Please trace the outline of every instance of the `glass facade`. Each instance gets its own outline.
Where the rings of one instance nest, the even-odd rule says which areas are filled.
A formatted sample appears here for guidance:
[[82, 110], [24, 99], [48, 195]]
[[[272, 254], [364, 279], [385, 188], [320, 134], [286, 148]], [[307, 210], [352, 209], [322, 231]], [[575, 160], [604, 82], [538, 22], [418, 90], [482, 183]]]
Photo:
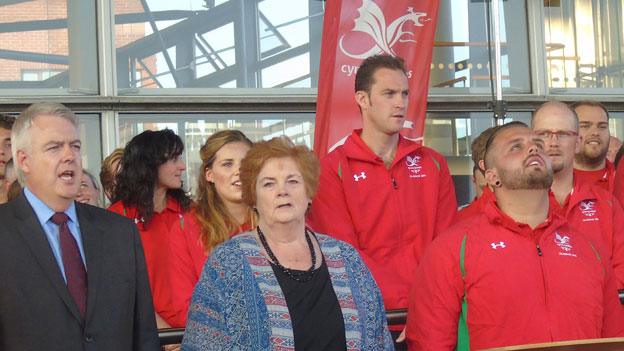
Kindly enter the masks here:
[[624, 85], [624, 7], [621, 1], [573, 0], [544, 1], [544, 11], [545, 52], [547, 57], [548, 85], [553, 91], [558, 91], [570, 89], [588, 88], [609, 90], [614, 89], [622, 89]]
[[[491, 90], [490, 69], [490, 48], [488, 34], [488, 20], [492, 15], [487, 1], [455, 0], [451, 1], [440, 1], [440, 6], [431, 66], [430, 83], [432, 93], [468, 94], [472, 93], [489, 94]], [[527, 33], [526, 3], [522, 1], [504, 1], [501, 10], [501, 57], [502, 85], [507, 93], [529, 93], [531, 89], [530, 76], [526, 74], [529, 63], [529, 55]]]
[[96, 28], [93, 21], [81, 21], [82, 18], [95, 19], [95, 3], [67, 0], [49, 0], [19, 1], [0, 1], [0, 95], [13, 95], [12, 90], [22, 90], [17, 94], [28, 94], [28, 90], [37, 89], [46, 90], [50, 94], [65, 94], [69, 93], [86, 94], [98, 94], [98, 87], [96, 49]]
[[117, 83], [120, 90], [139, 88], [144, 89], [193, 88], [308, 88], [317, 86], [317, 82], [323, 9], [322, 2], [313, 0], [306, 1], [278, 0], [250, 1], [241, 0], [219, 1], [192, 0], [184, 3], [158, 0], [117, 0], [115, 8]]

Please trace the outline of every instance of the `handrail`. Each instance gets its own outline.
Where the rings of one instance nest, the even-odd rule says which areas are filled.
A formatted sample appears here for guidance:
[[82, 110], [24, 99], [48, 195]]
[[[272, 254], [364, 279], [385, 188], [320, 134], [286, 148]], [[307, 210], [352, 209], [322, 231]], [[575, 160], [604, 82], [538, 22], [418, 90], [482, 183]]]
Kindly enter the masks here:
[[[165, 328], [158, 330], [158, 335], [161, 346], [165, 345], [176, 344], [181, 344], [185, 329], [183, 328]], [[386, 310], [386, 316], [388, 325], [398, 325], [405, 324], [407, 315], [407, 309], [397, 309], [395, 310]]]

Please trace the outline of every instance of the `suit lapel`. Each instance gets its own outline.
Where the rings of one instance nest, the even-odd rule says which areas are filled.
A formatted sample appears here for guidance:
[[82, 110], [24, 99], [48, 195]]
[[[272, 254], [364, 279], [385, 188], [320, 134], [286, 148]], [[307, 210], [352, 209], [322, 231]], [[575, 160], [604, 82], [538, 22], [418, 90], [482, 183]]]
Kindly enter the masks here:
[[101, 277], [102, 258], [101, 251], [102, 239], [105, 233], [102, 227], [97, 223], [96, 219], [86, 205], [76, 203], [77, 213], [86, 261], [88, 285], [87, 306], [85, 319], [88, 321], [93, 314], [96, 303], [97, 294]]
[[53, 255], [52, 250], [44, 232], [34, 211], [23, 194], [10, 203], [15, 211], [15, 217], [20, 223], [16, 226], [16, 230], [20, 236], [27, 244], [34, 257], [52, 285], [77, 321], [82, 325], [83, 321], [76, 305], [68, 290], [57, 262]]

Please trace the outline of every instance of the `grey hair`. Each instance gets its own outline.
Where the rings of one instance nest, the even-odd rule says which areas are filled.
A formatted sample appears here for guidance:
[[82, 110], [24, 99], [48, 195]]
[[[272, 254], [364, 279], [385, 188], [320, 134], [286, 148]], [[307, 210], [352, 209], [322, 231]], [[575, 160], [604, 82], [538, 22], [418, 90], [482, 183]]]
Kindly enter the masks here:
[[[68, 108], [60, 103], [50, 102], [39, 102], [31, 105], [24, 110], [15, 121], [11, 132], [12, 154], [13, 159], [17, 161], [17, 152], [20, 150], [29, 150], [31, 143], [31, 137], [29, 131], [32, 126], [35, 119], [39, 116], [47, 115], [62, 118], [68, 121], [78, 129], [78, 120], [74, 113]], [[18, 179], [20, 184], [24, 184], [24, 175], [20, 167], [16, 167]]]
[[96, 177], [87, 170], [85, 169], [83, 169], [83, 174], [89, 177], [95, 189], [99, 192], [101, 191], [101, 187]]

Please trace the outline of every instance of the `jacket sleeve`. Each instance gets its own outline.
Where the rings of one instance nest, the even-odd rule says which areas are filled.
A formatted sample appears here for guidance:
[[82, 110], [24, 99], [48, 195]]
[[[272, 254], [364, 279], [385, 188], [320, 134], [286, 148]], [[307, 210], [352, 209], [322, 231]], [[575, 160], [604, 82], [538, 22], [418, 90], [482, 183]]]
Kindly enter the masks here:
[[183, 340], [182, 347], [185, 350], [218, 350], [239, 349], [233, 343], [233, 339], [228, 331], [225, 310], [228, 303], [225, 297], [226, 285], [223, 279], [226, 274], [225, 268], [213, 254], [207, 261], [200, 279], [193, 294], [189, 311], [185, 333]]
[[612, 256], [611, 258], [615, 277], [618, 289], [624, 289], [624, 210], [617, 200], [613, 199], [612, 208]]
[[603, 294], [603, 303], [604, 305], [603, 312], [602, 338], [619, 337], [624, 337], [624, 307], [620, 302], [618, 296], [617, 285], [615, 276], [608, 260], [604, 263], [606, 274], [606, 281]]
[[[410, 350], [418, 351], [422, 350], [431, 351], [442, 350], [446, 351], [454, 349], [456, 345], [459, 316], [461, 312], [461, 305], [464, 292], [464, 285], [459, 266], [459, 256], [460, 244], [450, 244], [447, 238], [439, 238], [428, 248], [418, 268], [410, 296], [406, 330], [407, 343]], [[439, 239], [446, 239], [442, 243]]]
[[439, 182], [438, 198], [435, 228], [434, 237], [438, 235], [451, 225], [454, 221], [456, 215], [457, 203], [454, 185], [446, 160], [443, 156], [436, 152], [433, 156], [438, 162], [440, 167]]
[[170, 237], [170, 259], [167, 268], [167, 272], [171, 287], [171, 308], [175, 314], [171, 319], [171, 327], [184, 327], [186, 321], [193, 290], [199, 279], [200, 272], [196, 272], [194, 260], [190, 250], [195, 249], [190, 245], [199, 245], [198, 241], [199, 233], [197, 233], [198, 227], [196, 226], [191, 214], [185, 214], [185, 225], [183, 230], [181, 226], [173, 225]]
[[134, 242], [136, 278], [136, 283], [134, 313], [133, 350], [156, 350], [160, 347], [158, 338], [152, 299], [147, 272], [146, 264], [140, 237], [136, 225], [130, 225], [132, 232], [132, 237]]
[[356, 230], [354, 226], [351, 214], [347, 205], [347, 201], [338, 169], [340, 165], [333, 165], [328, 157], [325, 157], [322, 162], [318, 190], [313, 202], [311, 211], [308, 218], [308, 223], [315, 231], [329, 235], [335, 238], [348, 243], [355, 247], [369, 269], [376, 281], [387, 301], [392, 295], [393, 291], [399, 291], [403, 288], [401, 284], [396, 282], [396, 273], [383, 269], [384, 265], [377, 264], [375, 259], [365, 253], [360, 245]]
[[618, 164], [617, 170], [615, 173], [614, 180], [615, 184], [614, 185], [614, 194], [622, 206], [624, 206], [624, 160], [620, 160], [622, 161]]

